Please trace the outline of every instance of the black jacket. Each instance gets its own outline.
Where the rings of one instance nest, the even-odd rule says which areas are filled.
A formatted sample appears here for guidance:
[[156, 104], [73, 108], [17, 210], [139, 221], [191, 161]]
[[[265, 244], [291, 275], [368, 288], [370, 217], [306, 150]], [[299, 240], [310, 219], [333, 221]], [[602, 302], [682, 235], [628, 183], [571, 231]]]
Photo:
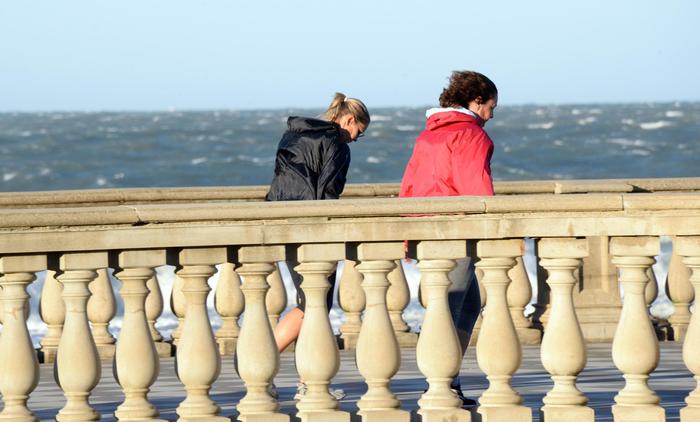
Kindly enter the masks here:
[[341, 140], [340, 126], [335, 123], [317, 119], [298, 117], [288, 117], [288, 129], [284, 134], [279, 144], [276, 156], [275, 173], [270, 189], [265, 199], [269, 201], [297, 200], [337, 199], [343, 191], [350, 162], [350, 147]]

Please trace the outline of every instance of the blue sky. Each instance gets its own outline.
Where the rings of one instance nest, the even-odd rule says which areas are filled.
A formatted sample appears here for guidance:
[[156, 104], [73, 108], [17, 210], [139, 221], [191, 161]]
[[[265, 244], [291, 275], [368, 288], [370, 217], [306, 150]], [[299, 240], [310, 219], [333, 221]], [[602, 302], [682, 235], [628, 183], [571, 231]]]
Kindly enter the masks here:
[[700, 2], [692, 0], [664, 1], [600, 0], [578, 1], [411, 1], [358, 0], [353, 2], [311, 1], [183, 1], [11, 0], [0, 2], [0, 111], [77, 110], [247, 109], [326, 106], [336, 89], [364, 100], [370, 107], [434, 105], [451, 69], [474, 69], [486, 74], [499, 86], [500, 104], [665, 101], [700, 101]]

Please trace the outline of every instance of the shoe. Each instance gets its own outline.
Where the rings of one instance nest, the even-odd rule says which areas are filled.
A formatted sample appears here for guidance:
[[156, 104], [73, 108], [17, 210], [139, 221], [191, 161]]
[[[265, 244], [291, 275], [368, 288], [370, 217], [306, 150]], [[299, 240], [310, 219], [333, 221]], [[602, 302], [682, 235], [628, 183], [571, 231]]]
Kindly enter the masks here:
[[456, 376], [453, 380], [450, 385], [450, 389], [457, 394], [458, 398], [462, 401], [462, 408], [470, 408], [475, 407], [478, 405], [477, 401], [469, 398], [466, 398], [462, 392], [460, 376]]
[[267, 392], [273, 399], [278, 400], [279, 396], [279, 394], [277, 388], [274, 383], [270, 383], [267, 388]]
[[[304, 382], [297, 383], [297, 388], [296, 393], [294, 397], [295, 400], [301, 400], [305, 396], [307, 391], [307, 387]], [[341, 389], [329, 389], [329, 393], [334, 399], [339, 400], [343, 399], [347, 394]]]

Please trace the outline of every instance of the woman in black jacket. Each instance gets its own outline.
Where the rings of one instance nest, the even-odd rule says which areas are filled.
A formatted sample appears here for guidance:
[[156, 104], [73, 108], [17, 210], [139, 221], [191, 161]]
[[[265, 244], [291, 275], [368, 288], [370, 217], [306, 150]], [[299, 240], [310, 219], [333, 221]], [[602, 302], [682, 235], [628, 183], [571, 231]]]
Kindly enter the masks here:
[[[344, 188], [351, 155], [349, 145], [363, 135], [371, 121], [367, 108], [360, 100], [349, 98], [341, 93], [336, 93], [328, 109], [321, 118], [289, 117], [287, 130], [282, 137], [276, 155], [275, 174], [265, 200], [271, 201], [338, 199]], [[276, 342], [280, 353], [299, 336], [305, 307], [305, 300], [301, 287], [301, 276], [292, 269], [299, 263], [287, 261], [288, 269], [297, 290], [297, 307], [286, 314], [279, 322], [274, 331]], [[331, 285], [327, 295], [327, 304], [330, 311], [335, 281], [335, 272], [328, 278]], [[305, 384], [299, 383], [296, 399], [305, 393]], [[342, 391], [332, 391], [337, 398], [342, 395]]]

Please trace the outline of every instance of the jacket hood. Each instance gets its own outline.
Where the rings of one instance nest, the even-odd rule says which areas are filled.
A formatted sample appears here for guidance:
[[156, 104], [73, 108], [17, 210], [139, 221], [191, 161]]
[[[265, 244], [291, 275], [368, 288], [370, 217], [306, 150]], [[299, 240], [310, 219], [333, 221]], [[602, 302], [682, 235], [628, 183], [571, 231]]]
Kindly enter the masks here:
[[337, 130], [339, 127], [337, 123], [331, 122], [324, 120], [313, 118], [300, 117], [296, 116], [290, 116], [287, 121], [288, 127], [290, 131], [298, 132], [313, 131], [321, 131], [323, 132], [331, 130]]
[[458, 123], [474, 123], [483, 128], [484, 122], [481, 118], [471, 111], [463, 108], [432, 108], [426, 111], [427, 123], [427, 129], [432, 130], [449, 124]]

